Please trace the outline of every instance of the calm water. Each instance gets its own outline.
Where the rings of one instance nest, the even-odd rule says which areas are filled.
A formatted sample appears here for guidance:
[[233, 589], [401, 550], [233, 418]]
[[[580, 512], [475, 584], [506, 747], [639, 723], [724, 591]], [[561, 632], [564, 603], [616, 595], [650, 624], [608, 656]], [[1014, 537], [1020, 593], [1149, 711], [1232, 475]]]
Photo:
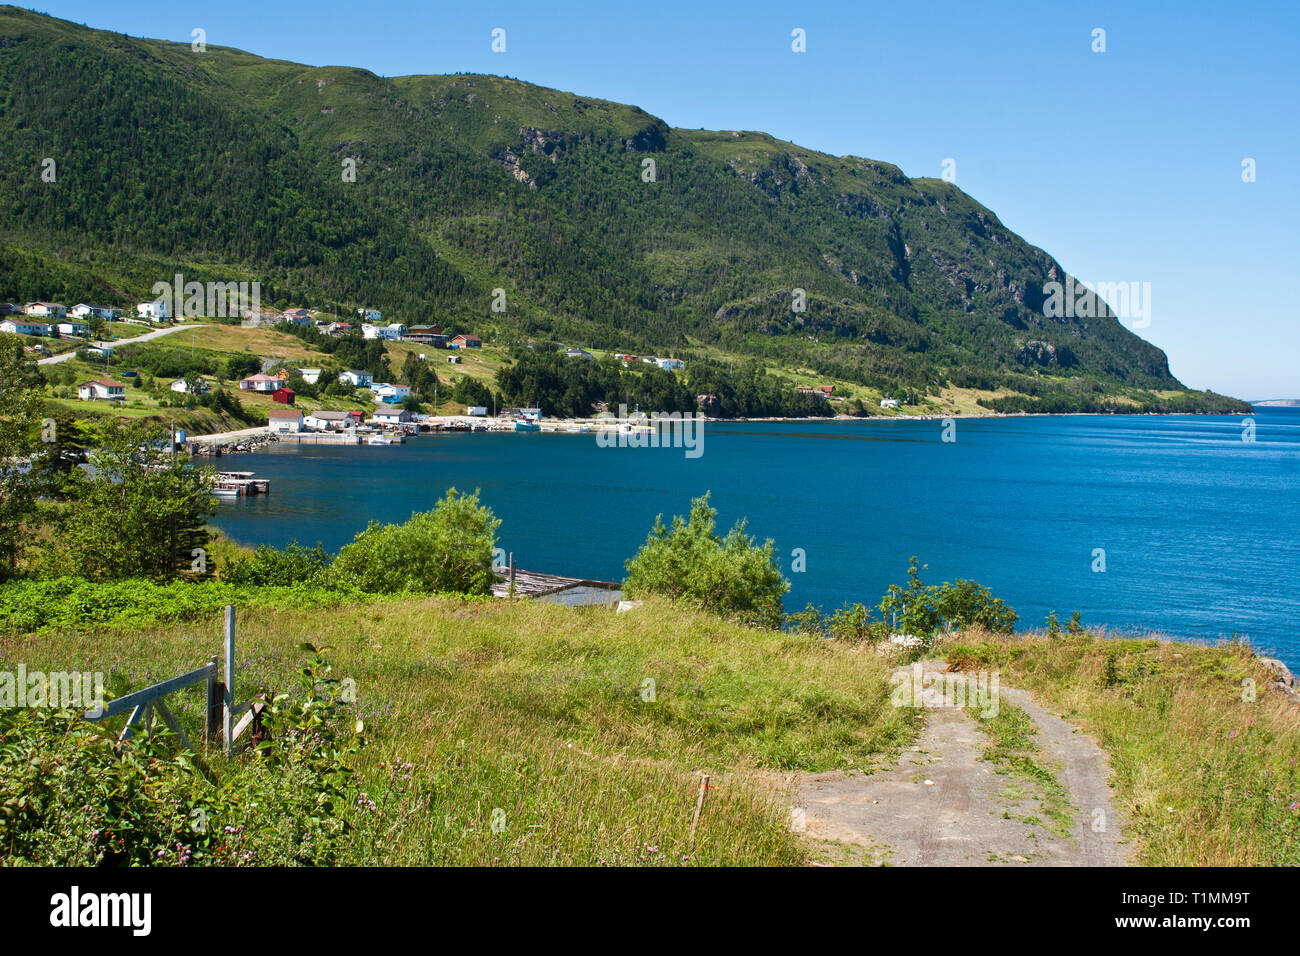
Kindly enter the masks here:
[[[847, 600], [875, 603], [889, 583], [904, 581], [910, 554], [928, 564], [927, 582], [973, 577], [1017, 609], [1025, 626], [1039, 625], [1052, 609], [1064, 620], [1077, 608], [1086, 624], [1210, 639], [1238, 633], [1300, 667], [1300, 409], [1262, 409], [1256, 416], [1256, 441], [1244, 442], [1240, 417], [1076, 417], [960, 420], [953, 443], [942, 443], [939, 421], [708, 424], [701, 458], [687, 459], [681, 449], [599, 448], [592, 434], [459, 434], [422, 437], [402, 446], [290, 447], [222, 460], [225, 467], [249, 469], [273, 480], [271, 496], [222, 503], [215, 523], [240, 542], [282, 545], [293, 539], [337, 550], [370, 520], [399, 521], [434, 504], [446, 488], [477, 489], [503, 522], [499, 542], [527, 569], [617, 581], [657, 515], [686, 514], [691, 497], [710, 490], [723, 527], [746, 515], [752, 535], [774, 539], [791, 583], [787, 611], [815, 602], [830, 610]], [[806, 551], [806, 572], [789, 573], [795, 548]], [[1105, 550], [1105, 573], [1092, 571], [1098, 548]]]

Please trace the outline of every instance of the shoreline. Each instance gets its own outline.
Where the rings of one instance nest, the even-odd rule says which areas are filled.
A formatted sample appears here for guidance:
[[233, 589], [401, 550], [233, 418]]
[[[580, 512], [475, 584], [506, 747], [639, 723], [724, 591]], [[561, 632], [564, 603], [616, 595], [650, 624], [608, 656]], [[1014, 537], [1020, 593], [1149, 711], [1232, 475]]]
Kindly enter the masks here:
[[[705, 416], [700, 420], [707, 424], [782, 423], [854, 423], [941, 422], [947, 419], [962, 420], [1095, 417], [1100, 418], [1185, 416], [1239, 418], [1235, 413], [1153, 412], [991, 412], [987, 413], [955, 413], [939, 415], [861, 416], [746, 417], [730, 418]], [[204, 443], [237, 442], [242, 439], [271, 434], [268, 425], [223, 432], [187, 436], [187, 443]], [[553, 431], [568, 426], [612, 426], [619, 421], [593, 418], [583, 419], [541, 419], [542, 432]], [[425, 420], [444, 425], [473, 423], [500, 424], [502, 420], [489, 417], [473, 417], [465, 415], [430, 416]], [[652, 424], [653, 419], [645, 419], [646, 425]], [[506, 433], [507, 429], [499, 429], [497, 433]]]

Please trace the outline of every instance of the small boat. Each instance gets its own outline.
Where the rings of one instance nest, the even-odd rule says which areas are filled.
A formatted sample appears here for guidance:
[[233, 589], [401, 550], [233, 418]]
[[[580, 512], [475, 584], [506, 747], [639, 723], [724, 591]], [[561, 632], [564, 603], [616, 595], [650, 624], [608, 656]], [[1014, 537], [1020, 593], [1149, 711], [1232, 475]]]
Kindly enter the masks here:
[[537, 432], [541, 430], [540, 426], [537, 422], [517, 421], [514, 426], [515, 432]]
[[371, 435], [366, 440], [367, 444], [372, 445], [389, 445], [394, 444], [394, 440], [390, 437], [379, 435]]
[[232, 498], [242, 496], [243, 490], [241, 486], [224, 486], [218, 485], [212, 489], [211, 493], [215, 496], [223, 498]]

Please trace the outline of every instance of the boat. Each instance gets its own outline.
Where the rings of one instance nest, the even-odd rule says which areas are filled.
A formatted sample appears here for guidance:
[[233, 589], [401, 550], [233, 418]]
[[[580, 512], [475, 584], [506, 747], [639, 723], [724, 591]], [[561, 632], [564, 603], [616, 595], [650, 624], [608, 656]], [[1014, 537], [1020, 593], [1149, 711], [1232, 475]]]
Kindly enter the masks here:
[[372, 435], [367, 437], [366, 443], [372, 445], [389, 445], [394, 444], [394, 440], [390, 437], [379, 435]]
[[269, 479], [258, 479], [253, 477], [254, 472], [219, 472], [216, 476], [216, 481], [212, 491], [214, 495], [224, 498], [264, 494], [269, 493]]
[[517, 421], [514, 426], [514, 431], [519, 432], [538, 432], [542, 429], [539, 424], [535, 422]]

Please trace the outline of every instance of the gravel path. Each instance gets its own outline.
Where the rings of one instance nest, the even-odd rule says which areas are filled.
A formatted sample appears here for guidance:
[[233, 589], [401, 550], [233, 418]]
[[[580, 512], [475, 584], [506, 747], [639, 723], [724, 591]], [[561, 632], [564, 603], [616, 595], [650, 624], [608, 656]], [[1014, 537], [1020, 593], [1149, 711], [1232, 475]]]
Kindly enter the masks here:
[[[794, 824], [816, 843], [818, 856], [834, 863], [919, 866], [1023, 865], [1128, 866], [1128, 849], [1107, 781], [1107, 756], [1094, 742], [1058, 716], [1048, 712], [1023, 691], [999, 687], [998, 700], [1021, 708], [1036, 724], [1037, 761], [1049, 769], [1066, 792], [1073, 821], [1067, 832], [1044, 813], [1046, 794], [1041, 784], [1015, 773], [998, 773], [995, 765], [981, 758], [990, 738], [964, 710], [934, 706], [935, 698], [927, 699], [927, 726], [915, 744], [890, 768], [868, 775], [847, 775], [837, 772], [803, 776], [799, 785]], [[947, 671], [944, 662], [925, 662], [926, 672]]]

